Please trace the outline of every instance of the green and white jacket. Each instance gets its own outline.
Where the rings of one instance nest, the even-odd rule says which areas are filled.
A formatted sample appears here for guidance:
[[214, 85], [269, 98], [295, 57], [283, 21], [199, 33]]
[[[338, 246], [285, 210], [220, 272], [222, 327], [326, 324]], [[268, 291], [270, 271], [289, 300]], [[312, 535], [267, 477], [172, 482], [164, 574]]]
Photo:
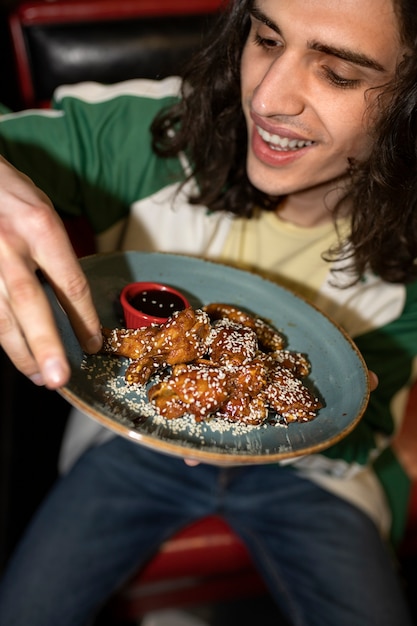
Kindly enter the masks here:
[[[158, 111], [178, 99], [179, 79], [174, 77], [160, 81], [136, 80], [109, 86], [89, 83], [57, 89], [51, 109], [13, 113], [2, 107], [0, 121], [0, 152], [15, 166], [26, 173], [47, 193], [63, 216], [85, 216], [94, 230], [98, 250], [130, 249], [176, 252], [217, 259], [224, 258], [224, 249], [235, 220], [229, 214], [211, 213], [203, 206], [191, 206], [186, 198], [193, 181], [177, 192], [187, 170], [186, 159], [161, 159], [151, 151], [149, 125]], [[415, 378], [417, 361], [417, 284], [395, 285], [385, 283], [374, 276], [366, 276], [357, 286], [339, 290], [331, 283], [329, 264], [318, 286], [311, 290], [311, 299], [341, 325], [354, 338], [370, 369], [377, 373], [380, 383], [361, 422], [348, 437], [323, 453], [298, 459], [293, 464], [301, 472], [324, 487], [358, 505], [372, 517], [382, 532], [395, 540], [400, 537], [405, 519], [409, 481], [392, 452], [389, 444], [401, 422], [409, 386]], [[63, 447], [63, 464], [64, 470], [88, 446], [99, 443], [112, 435], [84, 416], [74, 412]], [[301, 265], [307, 244], [298, 250]], [[306, 271], [305, 288], [309, 288], [309, 275]], [[272, 466], [270, 470], [279, 472], [279, 466]]]

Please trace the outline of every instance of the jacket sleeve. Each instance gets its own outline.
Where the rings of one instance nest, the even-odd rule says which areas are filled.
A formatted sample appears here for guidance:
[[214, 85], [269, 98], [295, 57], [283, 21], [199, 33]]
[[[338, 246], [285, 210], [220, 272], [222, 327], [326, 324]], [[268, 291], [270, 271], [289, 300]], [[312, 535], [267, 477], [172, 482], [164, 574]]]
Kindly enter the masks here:
[[[126, 215], [132, 202], [141, 197], [142, 188], [160, 184], [153, 175], [162, 169], [156, 164], [157, 158], [151, 151], [150, 124], [159, 109], [173, 101], [178, 84], [175, 79], [160, 81], [137, 80], [110, 86], [87, 83], [58, 89], [52, 108], [14, 113], [4, 113], [0, 118], [0, 153], [16, 167], [28, 175], [51, 199], [58, 211], [65, 216], [83, 215], [87, 217], [96, 233], [101, 232]], [[163, 163], [162, 170], [166, 174], [169, 163]]]

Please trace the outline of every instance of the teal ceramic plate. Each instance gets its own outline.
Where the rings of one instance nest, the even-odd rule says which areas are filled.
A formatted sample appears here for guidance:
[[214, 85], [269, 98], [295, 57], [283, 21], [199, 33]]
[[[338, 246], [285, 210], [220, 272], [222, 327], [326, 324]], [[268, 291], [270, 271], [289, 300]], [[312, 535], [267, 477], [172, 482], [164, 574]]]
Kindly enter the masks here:
[[103, 325], [109, 327], [123, 326], [118, 297], [121, 290], [127, 283], [135, 281], [152, 281], [166, 283], [182, 291], [194, 307], [213, 302], [225, 302], [250, 311], [270, 321], [286, 336], [288, 349], [306, 353], [313, 367], [308, 382], [319, 394], [325, 405], [311, 422], [286, 425], [271, 423], [258, 427], [230, 424], [216, 420], [198, 425], [191, 415], [177, 420], [164, 420], [153, 411], [147, 400], [124, 382], [126, 360], [104, 355], [86, 356], [81, 350], [65, 314], [49, 292], [60, 331], [72, 369], [71, 382], [60, 392], [70, 403], [107, 428], [133, 441], [162, 452], [212, 463], [231, 464], [268, 463], [317, 452], [337, 442], [351, 431], [361, 418], [369, 399], [369, 384], [366, 366], [353, 343], [330, 319], [291, 292], [256, 275], [215, 263], [183, 256], [160, 253], [128, 252], [90, 256], [81, 261], [90, 282], [96, 306]]

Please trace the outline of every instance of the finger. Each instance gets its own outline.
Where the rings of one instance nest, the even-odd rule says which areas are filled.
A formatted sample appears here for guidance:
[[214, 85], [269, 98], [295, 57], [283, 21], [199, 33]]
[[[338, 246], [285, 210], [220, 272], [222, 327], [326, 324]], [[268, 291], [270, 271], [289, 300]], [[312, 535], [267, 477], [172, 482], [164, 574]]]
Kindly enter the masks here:
[[29, 350], [25, 340], [22, 335], [14, 317], [3, 296], [3, 289], [1, 289], [0, 306], [0, 343], [4, 351], [9, 357], [17, 368], [36, 384], [43, 385], [44, 383], [37, 364]]
[[198, 466], [200, 463], [201, 462], [193, 459], [185, 458], [184, 461], [187, 466], [192, 467]]
[[[98, 352], [102, 343], [102, 338], [100, 321], [94, 305], [89, 285], [77, 258], [60, 219], [57, 226], [54, 222], [50, 228], [48, 223], [43, 229], [44, 234], [43, 238], [33, 238], [35, 244], [32, 254], [43, 274], [52, 287], [68, 316], [75, 333], [83, 349], [90, 353]], [[45, 220], [59, 220], [55, 214], [46, 213]], [[39, 219], [35, 224], [39, 227]]]
[[[13, 297], [11, 297], [9, 289], [5, 282], [0, 281], [0, 342], [4, 350], [18, 369], [37, 384], [44, 384], [48, 387], [54, 389], [59, 387], [66, 383], [70, 374], [70, 370], [51, 310], [43, 289], [35, 275], [28, 272], [26, 282], [19, 284], [12, 282]], [[17, 315], [16, 311], [24, 310], [24, 315]]]
[[374, 371], [369, 371], [369, 377], [370, 391], [374, 391], [377, 387], [379, 383], [379, 381], [377, 376]]

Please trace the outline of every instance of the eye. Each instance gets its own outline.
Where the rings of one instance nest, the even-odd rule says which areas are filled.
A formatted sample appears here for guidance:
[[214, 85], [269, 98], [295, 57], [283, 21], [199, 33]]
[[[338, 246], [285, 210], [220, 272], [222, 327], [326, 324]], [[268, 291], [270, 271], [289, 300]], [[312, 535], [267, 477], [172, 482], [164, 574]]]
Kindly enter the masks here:
[[270, 51], [275, 50], [276, 48], [281, 46], [280, 42], [278, 42], [275, 40], [271, 38], [261, 36], [258, 32], [254, 36], [254, 43], [258, 46], [265, 49], [265, 50]]
[[352, 89], [360, 85], [360, 80], [356, 79], [351, 79], [342, 77], [338, 74], [328, 66], [323, 66], [323, 72], [327, 81], [334, 86], [344, 89]]

